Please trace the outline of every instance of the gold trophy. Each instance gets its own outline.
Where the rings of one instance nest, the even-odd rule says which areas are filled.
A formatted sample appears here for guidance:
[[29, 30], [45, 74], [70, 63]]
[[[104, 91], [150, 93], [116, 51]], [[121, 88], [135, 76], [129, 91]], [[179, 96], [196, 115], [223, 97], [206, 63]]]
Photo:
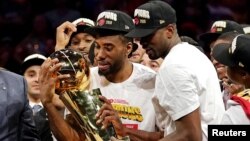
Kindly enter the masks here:
[[101, 127], [96, 124], [96, 119], [95, 115], [102, 105], [102, 103], [97, 96], [102, 94], [99, 88], [97, 89], [89, 90], [90, 80], [90, 71], [87, 62], [80, 52], [69, 49], [62, 49], [51, 54], [49, 58], [58, 58], [60, 63], [62, 63], [62, 68], [59, 70], [58, 74], [70, 74], [69, 78], [58, 81], [56, 85], [56, 92], [67, 108], [71, 113], [79, 125], [80, 128], [85, 135], [88, 141], [109, 141], [111, 136], [115, 136], [115, 132], [112, 125], [106, 129], [101, 129]]

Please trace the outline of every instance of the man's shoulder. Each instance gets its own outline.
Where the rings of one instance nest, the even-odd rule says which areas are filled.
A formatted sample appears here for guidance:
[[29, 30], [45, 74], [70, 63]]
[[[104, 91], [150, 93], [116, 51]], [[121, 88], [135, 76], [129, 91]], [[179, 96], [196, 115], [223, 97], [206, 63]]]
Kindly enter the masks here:
[[133, 72], [131, 76], [130, 80], [132, 80], [137, 83], [140, 83], [144, 85], [148, 85], [147, 83], [151, 84], [149, 85], [154, 85], [156, 77], [156, 72], [150, 68], [147, 67], [143, 65], [135, 63], [133, 63]]
[[0, 78], [7, 78], [11, 80], [14, 79], [21, 79], [24, 77], [20, 75], [10, 71], [4, 69], [0, 69]]
[[7, 87], [7, 89], [12, 89], [10, 95], [16, 96], [18, 96], [16, 95], [21, 96], [21, 94], [19, 94], [24, 92], [24, 89], [26, 82], [23, 76], [20, 75], [9, 71], [7, 70], [0, 70], [0, 82], [1, 86]]
[[133, 70], [138, 72], [141, 73], [149, 74], [156, 75], [156, 72], [150, 68], [141, 64], [137, 63], [132, 63], [133, 65]]

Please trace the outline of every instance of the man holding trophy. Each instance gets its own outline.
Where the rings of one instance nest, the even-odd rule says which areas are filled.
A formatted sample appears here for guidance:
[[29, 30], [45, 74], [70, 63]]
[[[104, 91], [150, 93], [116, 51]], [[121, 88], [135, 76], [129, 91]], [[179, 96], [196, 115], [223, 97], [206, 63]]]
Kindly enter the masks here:
[[[95, 47], [95, 59], [97, 60], [98, 66], [90, 69], [89, 75], [86, 65], [80, 58], [75, 61], [71, 61], [70, 54], [77, 54], [70, 51], [60, 50], [54, 53], [53, 59], [49, 58], [43, 64], [40, 73], [39, 80], [42, 98], [41, 99], [44, 107], [47, 111], [52, 131], [58, 140], [76, 141], [89, 140], [107, 140], [100, 134], [99, 129], [105, 130], [109, 137], [112, 136], [121, 139], [125, 137], [131, 140], [156, 140], [163, 136], [163, 132], [156, 132], [156, 125], [155, 112], [151, 100], [154, 89], [155, 77], [155, 72], [142, 65], [132, 63], [128, 60], [128, 56], [133, 49], [133, 40], [123, 36], [135, 27], [131, 17], [120, 11], [108, 10], [99, 14], [97, 20], [97, 24], [94, 28], [97, 33], [97, 37], [94, 43]], [[60, 115], [56, 110], [51, 101], [56, 90], [64, 102], [67, 98], [65, 106], [70, 110], [81, 128], [76, 129], [68, 124]], [[93, 95], [94, 92], [95, 98], [91, 97], [96, 109], [92, 108], [97, 113], [95, 118], [96, 124], [91, 122], [88, 116], [87, 108], [80, 105], [87, 100], [82, 100], [85, 95]], [[82, 67], [72, 67], [74, 71], [62, 71], [63, 68], [77, 64]], [[102, 100], [101, 104], [93, 100], [101, 93], [100, 99]], [[105, 123], [105, 118], [110, 118], [113, 124]], [[94, 130], [91, 138], [89, 138], [87, 132]], [[78, 88], [74, 89], [72, 84], [77, 84]], [[79, 122], [79, 117], [83, 118], [83, 123]], [[86, 123], [90, 130], [84, 129]], [[62, 62], [60, 56], [64, 56], [64, 61]], [[116, 134], [112, 132], [113, 126]], [[70, 89], [59, 89], [63, 87]], [[89, 91], [82, 92], [84, 89]], [[81, 114], [77, 113], [84, 113], [87, 115]], [[97, 125], [99, 130], [96, 130]], [[69, 54], [64, 52], [71, 52]], [[67, 106], [69, 104], [74, 106]]]

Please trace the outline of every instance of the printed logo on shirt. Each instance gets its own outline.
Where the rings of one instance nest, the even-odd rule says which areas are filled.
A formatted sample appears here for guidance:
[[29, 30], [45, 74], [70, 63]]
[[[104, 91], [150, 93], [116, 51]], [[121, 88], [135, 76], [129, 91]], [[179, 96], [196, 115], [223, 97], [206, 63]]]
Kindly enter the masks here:
[[125, 119], [131, 120], [139, 122], [142, 122], [143, 121], [143, 117], [141, 113], [141, 111], [139, 107], [126, 105], [117, 103], [112, 103], [113, 108], [118, 112], [120, 118]]
[[124, 127], [131, 129], [136, 129], [137, 131], [138, 127], [138, 124], [123, 124]]
[[110, 99], [108, 100], [112, 103], [116, 103], [128, 105], [130, 104], [126, 101], [122, 99]]

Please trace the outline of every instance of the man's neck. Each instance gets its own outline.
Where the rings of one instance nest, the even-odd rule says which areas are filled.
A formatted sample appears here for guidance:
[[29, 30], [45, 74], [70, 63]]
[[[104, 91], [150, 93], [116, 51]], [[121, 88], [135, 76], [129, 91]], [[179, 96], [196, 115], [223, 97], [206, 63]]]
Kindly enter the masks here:
[[34, 103], [40, 103], [41, 101], [39, 97], [39, 95], [34, 95], [28, 94], [29, 101], [30, 101]]
[[128, 59], [124, 64], [122, 68], [115, 74], [111, 74], [107, 76], [105, 76], [107, 80], [109, 80], [111, 82], [115, 83], [119, 83], [123, 82], [128, 79], [131, 75], [133, 71], [133, 65]]
[[168, 47], [162, 55], [161, 58], [163, 58], [163, 59], [167, 56], [171, 49], [177, 45], [177, 44], [181, 43], [181, 40], [179, 36], [178, 35], [177, 33], [169, 43]]

